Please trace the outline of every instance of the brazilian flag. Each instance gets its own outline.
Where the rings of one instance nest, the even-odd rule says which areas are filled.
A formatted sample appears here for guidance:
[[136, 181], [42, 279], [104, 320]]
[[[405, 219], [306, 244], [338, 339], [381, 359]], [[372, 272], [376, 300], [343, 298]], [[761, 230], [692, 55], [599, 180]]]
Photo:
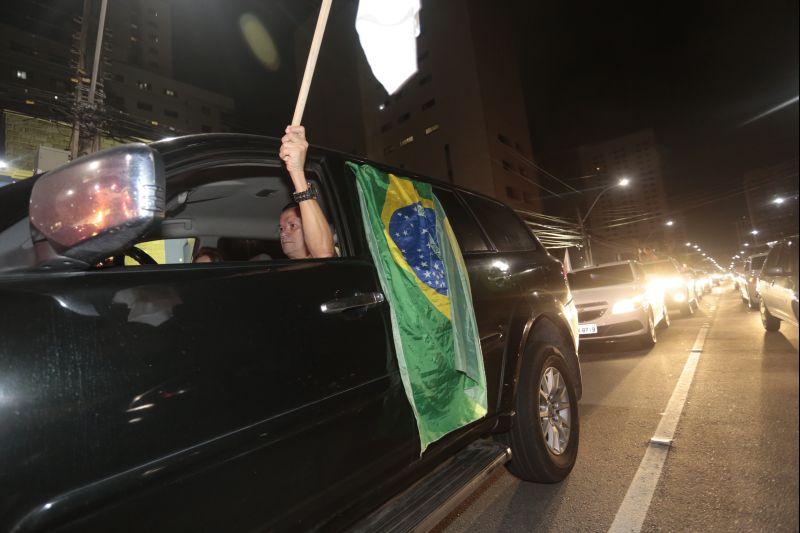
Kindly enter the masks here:
[[347, 163], [356, 175], [363, 220], [371, 253], [377, 267], [383, 291], [389, 303], [396, 351], [403, 384], [417, 421], [422, 453], [428, 446], [450, 432], [481, 418], [487, 414], [486, 380], [467, 272], [456, 240], [443, 209], [428, 184], [384, 173], [370, 166]]

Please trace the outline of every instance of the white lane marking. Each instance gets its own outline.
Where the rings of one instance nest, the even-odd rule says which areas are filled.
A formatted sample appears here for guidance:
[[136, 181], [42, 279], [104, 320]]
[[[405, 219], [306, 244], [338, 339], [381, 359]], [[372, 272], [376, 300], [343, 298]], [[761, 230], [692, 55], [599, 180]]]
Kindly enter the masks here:
[[683, 369], [654, 435], [649, 442], [644, 456], [610, 528], [609, 533], [640, 532], [648, 511], [666, 459], [674, 438], [675, 431], [687, 397], [705, 341], [709, 333], [711, 324], [704, 324], [699, 331]]

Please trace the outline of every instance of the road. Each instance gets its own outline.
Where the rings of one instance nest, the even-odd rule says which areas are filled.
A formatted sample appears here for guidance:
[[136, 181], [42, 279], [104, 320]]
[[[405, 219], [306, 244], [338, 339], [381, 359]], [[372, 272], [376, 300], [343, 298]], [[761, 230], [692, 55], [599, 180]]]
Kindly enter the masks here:
[[[582, 351], [584, 395], [580, 405], [581, 439], [578, 461], [570, 477], [558, 485], [542, 485], [520, 482], [503, 468], [496, 471], [484, 485], [435, 529], [442, 532], [608, 531], [612, 523], [630, 531], [798, 531], [798, 330], [784, 322], [779, 333], [765, 333], [757, 312], [747, 312], [731, 285], [722, 285], [704, 298], [697, 313], [689, 318], [674, 318], [669, 329], [660, 331], [658, 345], [650, 351], [624, 351], [611, 347]], [[694, 373], [682, 378], [691, 380], [671, 446], [655, 447], [651, 442], [669, 404], [693, 347], [705, 336]], [[640, 491], [628, 489], [647, 482], [650, 460], [643, 461], [649, 448], [666, 459], [652, 481], [651, 498], [642, 498]]]

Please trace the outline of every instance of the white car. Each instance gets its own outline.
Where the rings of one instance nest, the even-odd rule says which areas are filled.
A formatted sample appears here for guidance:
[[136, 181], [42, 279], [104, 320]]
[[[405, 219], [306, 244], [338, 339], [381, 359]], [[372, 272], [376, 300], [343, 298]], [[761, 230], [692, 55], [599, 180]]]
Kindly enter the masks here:
[[664, 288], [660, 285], [647, 282], [645, 271], [638, 261], [623, 261], [575, 270], [568, 274], [569, 282], [578, 313], [580, 342], [595, 341], [611, 341], [636, 340], [644, 347], [652, 347], [657, 341], [657, 326], [667, 327], [670, 323], [669, 313], [664, 301]]

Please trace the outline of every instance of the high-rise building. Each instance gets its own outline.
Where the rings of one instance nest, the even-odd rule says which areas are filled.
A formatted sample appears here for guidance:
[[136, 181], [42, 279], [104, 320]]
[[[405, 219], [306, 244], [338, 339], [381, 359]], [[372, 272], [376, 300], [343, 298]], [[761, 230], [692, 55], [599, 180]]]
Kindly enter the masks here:
[[[752, 170], [744, 175], [743, 184], [748, 211], [750, 226], [741, 232], [741, 237], [744, 242], [763, 243], [798, 234], [798, 158], [783, 163]], [[750, 232], [757, 230], [755, 236]]]
[[[621, 250], [634, 250], [647, 247], [663, 249], [671, 247], [676, 227], [665, 226], [667, 207], [663, 183], [662, 158], [653, 131], [649, 129], [578, 148], [582, 176], [592, 176], [585, 180], [588, 188], [596, 190], [595, 194], [625, 178], [630, 179], [629, 186], [610, 189], [603, 194], [590, 214], [587, 227], [591, 234], [595, 262], [617, 259]], [[586, 193], [586, 202], [590, 205], [594, 195], [590, 193]]]
[[[510, 14], [507, 5], [476, 0], [452, 0], [443, 2], [423, 1], [420, 16], [421, 34], [417, 40], [418, 70], [394, 95], [388, 95], [372, 74], [354, 35], [355, 2], [346, 3], [331, 19], [325, 35], [352, 35], [324, 41], [320, 58], [321, 76], [315, 76], [305, 121], [312, 141], [346, 150], [356, 147], [369, 158], [457, 184], [498, 198], [519, 209], [539, 210], [539, 188], [515, 52], [508, 29]], [[302, 76], [302, 66], [314, 21], [308, 21], [297, 35], [298, 76]], [[338, 125], [330, 136], [322, 121]]]

